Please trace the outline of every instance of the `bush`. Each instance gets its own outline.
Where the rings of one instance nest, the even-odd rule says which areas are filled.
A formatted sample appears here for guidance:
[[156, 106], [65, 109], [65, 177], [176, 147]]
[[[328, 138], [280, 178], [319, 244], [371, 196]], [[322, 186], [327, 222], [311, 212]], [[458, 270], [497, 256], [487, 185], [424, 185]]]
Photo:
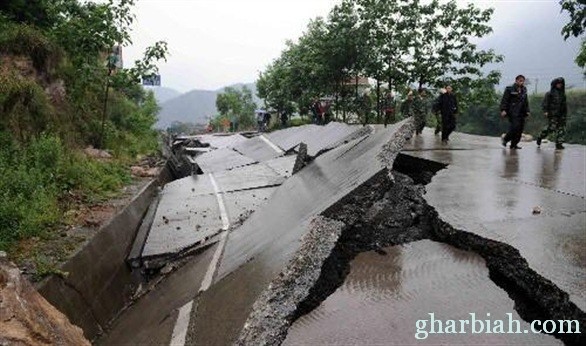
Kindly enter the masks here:
[[62, 218], [63, 212], [71, 195], [77, 196], [86, 202], [92, 203], [116, 195], [122, 186], [130, 182], [131, 178], [128, 168], [117, 161], [103, 162], [90, 159], [78, 152], [67, 150], [57, 136], [45, 134], [34, 138], [26, 145], [20, 145], [6, 133], [0, 132], [0, 222], [0, 250], [8, 250], [11, 244], [16, 241], [32, 237], [46, 237]]
[[308, 117], [293, 117], [289, 120], [288, 125], [289, 127], [302, 126], [302, 125], [311, 124], [311, 119]]
[[2, 148], [0, 152], [0, 201], [0, 250], [6, 250], [11, 243], [17, 240], [30, 237], [44, 235], [48, 227], [58, 222], [60, 216], [58, 204], [58, 190], [54, 182], [56, 178], [57, 169], [62, 159], [63, 152], [61, 142], [55, 137], [42, 136], [33, 141], [26, 147], [19, 147], [12, 141], [8, 135], [0, 133]]
[[0, 25], [0, 53], [26, 56], [30, 58], [37, 71], [45, 73], [51, 72], [57, 67], [63, 56], [63, 52], [61, 48], [48, 38], [40, 31], [26, 24], [17, 24], [2, 22]]
[[28, 140], [30, 135], [36, 135], [45, 130], [48, 124], [52, 123], [53, 109], [49, 100], [42, 87], [33, 80], [21, 77], [15, 74], [4, 74], [0, 73], [0, 129], [4, 128], [9, 130], [16, 135], [19, 140], [24, 141]]

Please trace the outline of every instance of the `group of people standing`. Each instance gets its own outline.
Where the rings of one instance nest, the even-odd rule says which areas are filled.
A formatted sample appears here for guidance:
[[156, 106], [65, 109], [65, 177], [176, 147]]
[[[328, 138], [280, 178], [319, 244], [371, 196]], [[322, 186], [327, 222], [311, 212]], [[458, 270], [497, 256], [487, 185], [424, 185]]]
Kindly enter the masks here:
[[[515, 84], [506, 87], [500, 105], [500, 116], [509, 120], [509, 129], [501, 141], [505, 148], [510, 141], [510, 148], [514, 150], [521, 149], [519, 143], [522, 137], [526, 119], [530, 114], [527, 90], [524, 84], [526, 78], [522, 75], [515, 77]], [[556, 149], [560, 150], [564, 148], [563, 144], [565, 135], [565, 129], [567, 114], [567, 109], [564, 78], [560, 77], [552, 80], [550, 91], [546, 93], [542, 104], [542, 109], [549, 122], [536, 139], [538, 147], [549, 134], [555, 134]], [[456, 116], [459, 112], [458, 103], [451, 86], [447, 85], [445, 89], [441, 89], [440, 94], [433, 103], [432, 112], [436, 116], [437, 124], [435, 130], [437, 136], [441, 131], [441, 140], [445, 145], [449, 140], [449, 136], [456, 128]], [[401, 112], [405, 117], [413, 116], [415, 121], [415, 134], [420, 135], [425, 126], [427, 113], [426, 96], [426, 88], [420, 88], [415, 96], [410, 91], [406, 99], [401, 105]]]
[[312, 102], [310, 108], [312, 115], [312, 123], [319, 125], [325, 125], [330, 119], [329, 111], [331, 106], [331, 102], [317, 99]]
[[[432, 110], [436, 118], [436, 124], [435, 135], [441, 133], [441, 139], [444, 144], [448, 143], [450, 134], [456, 129], [456, 116], [458, 112], [458, 103], [453, 91], [452, 87], [449, 85], [440, 90], [440, 94], [433, 103]], [[424, 88], [419, 88], [416, 96], [411, 92], [407, 95], [407, 99], [401, 104], [401, 113], [405, 116], [413, 116], [415, 121], [415, 131], [416, 135], [421, 134], [426, 124], [427, 109], [426, 98], [427, 90]]]

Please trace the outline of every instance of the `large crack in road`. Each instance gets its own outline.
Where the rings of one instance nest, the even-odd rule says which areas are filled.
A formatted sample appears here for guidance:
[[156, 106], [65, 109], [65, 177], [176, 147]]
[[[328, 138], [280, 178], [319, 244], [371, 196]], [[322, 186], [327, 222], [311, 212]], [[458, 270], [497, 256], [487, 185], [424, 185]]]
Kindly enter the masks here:
[[[386, 247], [405, 244], [425, 239], [450, 245], [458, 249], [475, 253], [484, 259], [491, 280], [506, 292], [513, 301], [517, 312], [525, 321], [540, 320], [578, 320], [581, 331], [586, 330], [586, 314], [569, 300], [569, 295], [549, 280], [532, 269], [516, 248], [507, 244], [482, 237], [454, 227], [442, 220], [438, 212], [424, 200], [425, 186], [444, 165], [402, 154], [396, 159], [391, 176], [386, 169], [376, 175], [343, 199], [326, 210], [312, 222], [310, 231], [303, 240], [303, 244], [285, 270], [272, 282], [257, 301], [237, 341], [238, 345], [279, 345], [284, 341], [291, 325], [302, 316], [309, 313], [321, 304], [343, 284], [350, 270], [350, 263], [359, 254], [373, 250], [383, 253]], [[585, 344], [586, 338], [581, 334], [555, 333], [555, 337], [569, 345]]]

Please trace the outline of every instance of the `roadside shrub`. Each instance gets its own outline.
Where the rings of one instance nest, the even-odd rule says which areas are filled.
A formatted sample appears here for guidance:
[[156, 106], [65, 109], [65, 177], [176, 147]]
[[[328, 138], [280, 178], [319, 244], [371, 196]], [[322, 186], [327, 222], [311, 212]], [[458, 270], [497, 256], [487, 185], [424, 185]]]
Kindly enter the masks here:
[[15, 74], [4, 74], [0, 73], [0, 126], [10, 130], [20, 141], [27, 141], [30, 136], [37, 135], [46, 129], [48, 125], [52, 123], [53, 109], [47, 96], [41, 86], [31, 79], [24, 78]]
[[311, 124], [311, 119], [308, 117], [293, 117], [289, 120], [288, 125], [288, 126], [292, 127], [296, 126], [300, 126], [308, 124]]
[[57, 67], [63, 56], [63, 52], [53, 41], [48, 38], [40, 31], [26, 24], [14, 24], [4, 22], [0, 24], [0, 53], [16, 55], [21, 55], [29, 57], [32, 61], [33, 65], [37, 71], [45, 73], [51, 72]]
[[127, 166], [118, 161], [99, 161], [88, 158], [84, 154], [66, 149], [59, 137], [54, 135], [44, 134], [34, 138], [26, 144], [18, 144], [9, 133], [0, 132], [0, 250], [8, 250], [11, 244], [16, 241], [32, 237], [45, 237], [61, 221], [64, 209], [73, 195], [87, 203], [93, 203], [115, 196], [123, 186], [132, 180]]
[[2, 145], [0, 152], [0, 250], [7, 250], [10, 244], [14, 241], [35, 236], [43, 236], [49, 227], [57, 223], [60, 217], [58, 202], [58, 190], [54, 182], [57, 174], [58, 167], [62, 159], [63, 148], [58, 138], [47, 136], [42, 136], [34, 140], [26, 147], [18, 147], [7, 134], [0, 133]]

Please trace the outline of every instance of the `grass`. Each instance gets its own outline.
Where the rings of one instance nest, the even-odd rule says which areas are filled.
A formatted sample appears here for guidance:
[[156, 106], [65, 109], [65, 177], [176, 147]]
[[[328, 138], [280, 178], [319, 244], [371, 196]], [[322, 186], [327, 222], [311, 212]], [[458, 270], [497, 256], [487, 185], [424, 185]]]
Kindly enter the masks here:
[[16, 242], [34, 237], [49, 238], [51, 234], [64, 220], [64, 213], [74, 202], [94, 203], [116, 196], [123, 186], [131, 181], [130, 173], [127, 166], [118, 160], [98, 161], [87, 157], [79, 152], [67, 149], [58, 137], [53, 135], [42, 135], [33, 139], [25, 145], [18, 145], [8, 134], [0, 132], [0, 250], [10, 252]]

